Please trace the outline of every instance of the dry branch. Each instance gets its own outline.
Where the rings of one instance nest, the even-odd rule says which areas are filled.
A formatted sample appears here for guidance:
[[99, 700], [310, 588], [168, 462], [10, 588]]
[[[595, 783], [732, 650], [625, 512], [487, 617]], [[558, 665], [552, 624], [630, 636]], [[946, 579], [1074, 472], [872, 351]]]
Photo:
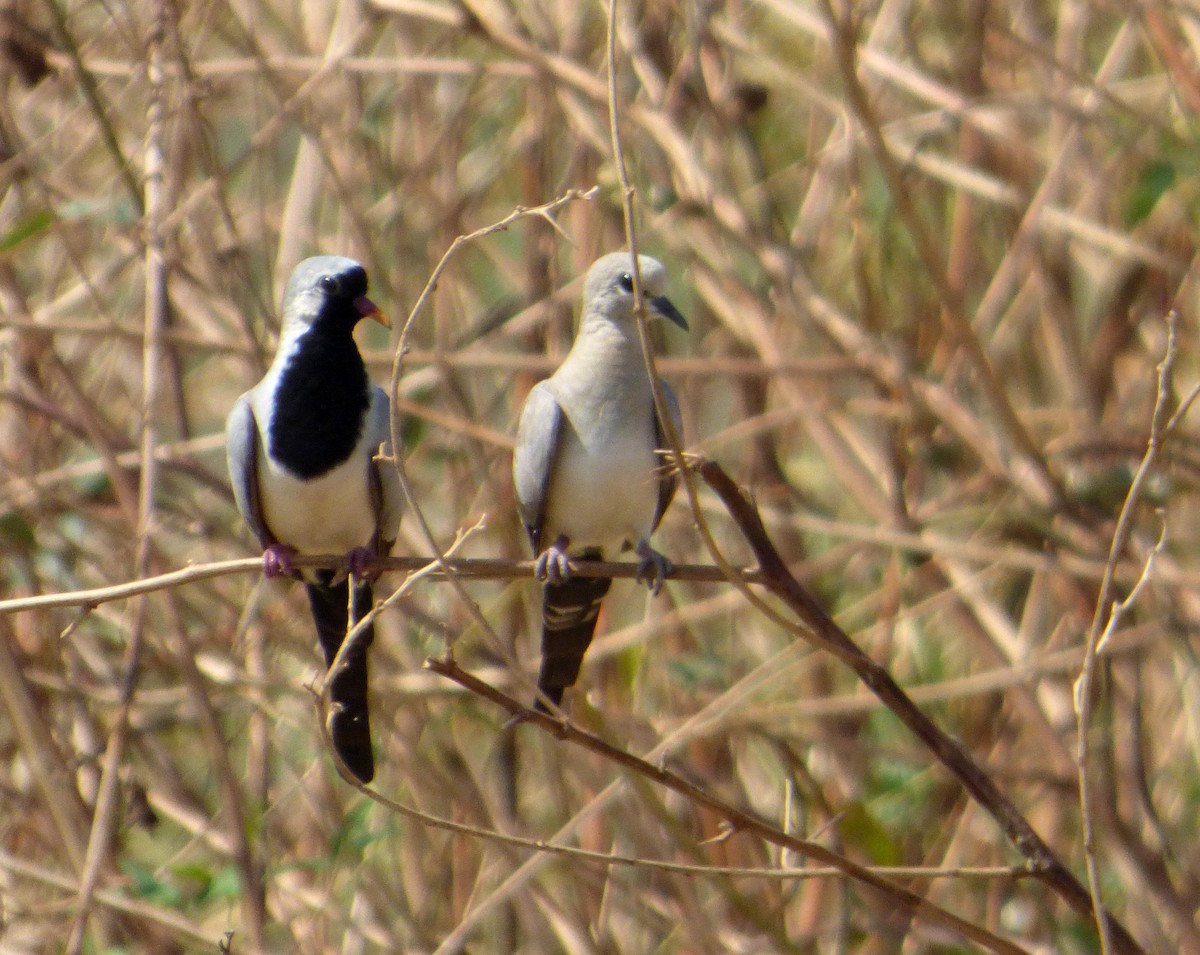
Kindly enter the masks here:
[[728, 804], [661, 765], [653, 765], [571, 724], [534, 710], [471, 675], [449, 657], [428, 659], [426, 665], [431, 671], [452, 680], [475, 694], [500, 706], [516, 719], [534, 723], [545, 732], [595, 753], [610, 762], [681, 795], [689, 801], [714, 812], [737, 832], [745, 832], [833, 868], [878, 896], [882, 902], [897, 905], [914, 915], [952, 931], [990, 951], [1016, 955], [1028, 955], [1027, 951], [937, 906], [913, 892], [845, 858], [817, 843], [793, 836], [745, 811]]
[[[263, 566], [261, 558], [241, 558], [193, 566], [124, 583], [78, 591], [13, 598], [0, 601], [0, 615], [25, 611], [65, 607], [79, 607], [87, 611], [102, 604], [224, 576], [261, 573]], [[445, 581], [451, 577], [478, 580], [506, 580], [535, 577], [535, 562], [482, 558], [456, 558], [439, 562], [436, 557], [381, 557], [372, 567], [382, 572], [412, 573], [426, 570], [431, 563], [439, 564], [438, 569], [426, 575], [426, 580]], [[608, 577], [616, 579], [636, 579], [639, 565], [634, 562], [571, 561], [573, 574], [584, 577]], [[728, 579], [726, 573], [713, 565], [681, 564], [674, 566], [665, 579], [704, 582], [723, 582]], [[348, 571], [344, 555], [302, 555], [292, 559], [296, 567]], [[747, 583], [760, 582], [760, 574], [752, 569], [738, 571], [739, 577]]]
[[[1164, 355], [1159, 365], [1149, 436], [1146, 449], [1119, 513], [1087, 640], [1083, 665], [1075, 686], [1075, 703], [1077, 719], [1077, 752], [1080, 806], [1083, 823], [1085, 859], [1102, 954], [1107, 955], [1115, 944], [1120, 952], [1125, 950], [1122, 928], [1104, 911], [1095, 826], [1095, 800], [1092, 757], [1088, 739], [1093, 727], [1098, 659], [1103, 640], [1110, 636], [1119, 619], [1134, 602], [1150, 578], [1154, 559], [1164, 546], [1167, 529], [1164, 523], [1158, 542], [1146, 558], [1142, 575], [1124, 600], [1115, 599], [1116, 568], [1127, 548], [1134, 529], [1134, 515], [1168, 432], [1174, 367], [1177, 356], [1178, 315], [1173, 309], [1167, 316], [1167, 341]], [[1200, 936], [1192, 923], [1180, 921], [1178, 932], [1194, 946], [1200, 945]]]
[[[799, 889], [760, 838], [697, 844], [716, 816], [532, 730], [495, 738], [491, 705], [419, 665], [443, 633], [472, 674], [502, 688], [526, 678], [536, 592], [526, 560], [445, 562], [476, 606], [455, 596], [432, 561], [469, 516], [509, 508], [506, 448], [521, 394], [561, 359], [585, 266], [629, 240], [664, 261], [694, 334], [654, 361], [681, 396], [691, 449], [718, 454], [731, 477], [754, 494], [773, 545], [810, 593], [836, 593], [837, 623], [978, 760], [1069, 865], [1094, 865], [1107, 906], [1149, 952], [1200, 952], [1195, 923], [1198, 725], [1185, 705], [1197, 674], [1189, 639], [1200, 627], [1196, 319], [1194, 123], [1200, 38], [1182, 7], [1097, 5], [759, 0], [750, 5], [628, 4], [447, 0], [180, 5], [59, 2], [0, 4], [0, 40], [32, 35], [44, 63], [27, 74], [0, 48], [0, 501], [0, 779], [6, 935], [48, 950], [63, 945], [62, 910], [89, 895], [80, 875], [92, 820], [117, 827], [93, 892], [85, 949], [170, 950], [233, 932], [225, 950], [250, 952], [259, 893], [271, 941], [306, 955], [334, 938], [353, 951], [546, 951], [564, 947], [791, 950], [818, 936], [855, 955], [880, 947], [878, 897], [822, 867]], [[843, 824], [818, 840], [860, 863], [881, 848], [910, 866], [871, 870], [887, 880], [946, 878], [905, 887], [981, 926], [1032, 949], [1078, 948], [1089, 925], [1019, 864], [1010, 885], [995, 861], [1022, 861], [953, 780], [850, 670], [803, 642], [795, 612], [766, 589], [761, 571], [730, 573], [698, 543], [682, 495], [659, 535], [681, 567], [664, 600], [613, 600], [585, 682], [613, 739], [787, 832], [827, 831], [846, 807], [862, 808], [876, 835]], [[264, 371], [279, 317], [271, 281], [281, 253], [348, 253], [368, 265], [373, 293], [395, 316], [418, 304], [403, 358], [404, 464], [436, 547], [408, 520], [384, 583], [411, 596], [381, 620], [372, 659], [380, 769], [410, 807], [453, 806], [460, 832], [366, 809], [358, 790], [332, 785], [301, 685], [316, 663], [298, 593], [259, 585], [261, 560], [246, 557], [220, 460], [221, 422], [234, 396]], [[1180, 303], [1169, 440], [1125, 507], [1147, 447], [1166, 302]], [[129, 720], [115, 803], [144, 790], [162, 828], [147, 835], [95, 800], [124, 694]], [[590, 200], [470, 242], [475, 225], [529, 214], [574, 184], [600, 183]], [[714, 494], [691, 473], [714, 546], [752, 561]], [[495, 520], [476, 540], [488, 558], [524, 555], [518, 522]], [[239, 882], [240, 902], [194, 892], [181, 870]], [[373, 329], [359, 342], [378, 376], [397, 358]], [[1075, 726], [1070, 685], [1085, 657], [1095, 673]], [[164, 8], [168, 35], [149, 76], [146, 39]], [[492, 834], [541, 832], [555, 845], [492, 845]], [[145, 634], [135, 693], [122, 652]], [[165, 900], [126, 905], [130, 878]], [[577, 572], [631, 575], [621, 563]], [[149, 420], [146, 384], [164, 397]], [[147, 122], [157, 86], [167, 108]]]
[[[1091, 893], [1062, 862], [986, 772], [956, 740], [946, 734], [921, 711], [885, 669], [863, 653], [790, 572], [775, 547], [749, 497], [725, 473], [717, 462], [702, 459], [693, 467], [720, 498], [755, 553], [763, 578], [763, 585], [793, 609], [814, 646], [832, 653], [853, 671], [874, 694], [927, 746], [936, 760], [952, 774], [997, 823], [1011, 843], [1026, 859], [1032, 874], [1047, 885], [1075, 911], [1095, 919]], [[1117, 920], [1105, 913], [1117, 950], [1126, 955], [1138, 955], [1144, 951]]]

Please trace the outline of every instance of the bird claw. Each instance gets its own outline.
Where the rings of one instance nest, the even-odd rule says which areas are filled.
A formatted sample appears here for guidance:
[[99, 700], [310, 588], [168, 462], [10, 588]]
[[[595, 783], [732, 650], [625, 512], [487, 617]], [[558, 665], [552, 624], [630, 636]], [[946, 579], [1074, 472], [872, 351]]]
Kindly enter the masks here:
[[568, 556], [566, 550], [569, 542], [567, 538], [560, 536], [554, 543], [539, 555], [535, 564], [535, 575], [538, 579], [551, 584], [558, 584], [568, 580], [571, 574]]
[[661, 592], [663, 584], [666, 578], [673, 570], [673, 564], [666, 556], [652, 549], [646, 540], [638, 541], [635, 552], [641, 559], [635, 576], [635, 580], [646, 585], [652, 594], [656, 596]]
[[357, 547], [347, 553], [345, 560], [351, 576], [357, 580], [373, 580], [380, 574], [375, 565], [378, 558], [374, 550], [368, 547]]
[[263, 563], [264, 575], [268, 578], [274, 578], [280, 576], [296, 576], [296, 571], [291, 558], [296, 554], [295, 549], [281, 544], [276, 543], [268, 546], [263, 553]]

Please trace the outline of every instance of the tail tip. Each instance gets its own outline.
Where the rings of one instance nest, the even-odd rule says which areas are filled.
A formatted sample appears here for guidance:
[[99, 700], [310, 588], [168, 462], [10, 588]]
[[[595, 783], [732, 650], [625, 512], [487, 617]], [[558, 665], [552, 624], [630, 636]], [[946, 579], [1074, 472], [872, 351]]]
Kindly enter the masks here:
[[330, 713], [328, 727], [334, 748], [342, 762], [355, 778], [363, 784], [368, 784], [374, 779], [375, 766], [369, 726], [365, 714], [358, 716], [342, 711]]

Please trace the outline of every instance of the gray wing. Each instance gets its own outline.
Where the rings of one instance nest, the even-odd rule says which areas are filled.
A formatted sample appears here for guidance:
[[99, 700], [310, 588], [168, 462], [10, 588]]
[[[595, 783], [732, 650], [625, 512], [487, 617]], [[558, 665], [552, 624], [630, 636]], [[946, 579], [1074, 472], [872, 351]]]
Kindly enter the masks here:
[[[656, 529], [661, 521], [677, 490], [680, 478], [676, 471], [660, 476], [658, 486], [658, 499], [652, 529]], [[671, 386], [664, 380], [659, 379], [667, 408], [676, 434], [682, 439], [683, 429], [681, 412], [678, 400]], [[665, 430], [659, 417], [655, 413], [655, 436], [657, 448], [665, 450], [668, 446]], [[668, 463], [663, 461], [664, 466]]]
[[405, 504], [405, 498], [396, 468], [388, 462], [374, 460], [374, 456], [383, 444], [383, 454], [391, 454], [390, 400], [384, 390], [374, 385], [365, 433], [367, 453], [371, 456], [372, 484], [376, 498], [377, 513], [376, 517], [381, 556], [388, 554], [396, 540]]
[[556, 398], [546, 382], [540, 382], [532, 388], [525, 402], [519, 420], [513, 458], [514, 487], [519, 515], [528, 533], [535, 556], [541, 552], [546, 509], [554, 463], [558, 452], [563, 414]]
[[261, 505], [258, 475], [259, 435], [248, 392], [239, 397], [228, 417], [226, 425], [226, 444], [228, 468], [236, 505], [243, 518], [261, 545], [265, 549], [276, 541], [266, 524]]

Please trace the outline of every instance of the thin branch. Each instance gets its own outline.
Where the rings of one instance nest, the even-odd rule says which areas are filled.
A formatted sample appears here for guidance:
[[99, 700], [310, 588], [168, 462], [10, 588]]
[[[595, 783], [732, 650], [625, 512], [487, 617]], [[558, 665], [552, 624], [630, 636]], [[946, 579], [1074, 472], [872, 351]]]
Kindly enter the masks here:
[[1080, 807], [1082, 815], [1085, 857], [1102, 952], [1108, 955], [1114, 944], [1114, 927], [1102, 907], [1102, 891], [1096, 849], [1089, 739], [1096, 694], [1095, 680], [1099, 653], [1103, 642], [1116, 626], [1118, 618], [1135, 598], [1149, 578], [1155, 556], [1162, 546], [1167, 531], [1164, 523], [1159, 541], [1146, 560], [1144, 572], [1125, 602], [1114, 599], [1117, 566], [1128, 545], [1134, 529], [1137, 508], [1147, 481], [1155, 465], [1167, 428], [1179, 419], [1169, 416], [1174, 363], [1177, 355], [1178, 314], [1173, 308], [1167, 315], [1167, 341], [1164, 356], [1158, 367], [1156, 394], [1146, 451], [1130, 485], [1116, 523], [1087, 641], [1082, 670], [1075, 684], [1075, 702], [1077, 721], [1077, 751]]
[[735, 586], [760, 613], [784, 627], [788, 626], [787, 622], [743, 583], [717, 543], [701, 507], [695, 480], [686, 462], [682, 436], [678, 432], [668, 407], [650, 339], [639, 265], [634, 204], [635, 192], [628, 177], [621, 133], [617, 86], [616, 25], [617, 0], [610, 0], [606, 49], [608, 73], [607, 97], [612, 150], [621, 189], [623, 220], [626, 240], [631, 256], [631, 271], [639, 337], [645, 370], [651, 387], [656, 413], [668, 445], [663, 454], [667, 467], [673, 467], [679, 474], [698, 531], [709, 553], [728, 581]]
[[554, 224], [553, 214], [570, 203], [579, 200], [589, 200], [597, 194], [598, 186], [586, 191], [572, 189], [551, 201], [535, 207], [518, 207], [497, 222], [454, 239], [433, 270], [412, 308], [398, 335], [390, 380], [389, 394], [391, 411], [390, 432], [391, 456], [380, 455], [390, 461], [396, 470], [410, 512], [417, 523], [422, 539], [434, 554], [434, 559], [493, 648], [505, 660], [513, 663], [511, 647], [500, 640], [476, 603], [465, 590], [434, 536], [411, 484], [405, 465], [403, 451], [402, 419], [398, 412], [400, 383], [410, 332], [417, 318], [429, 300], [452, 259], [461, 248], [472, 242], [505, 230], [511, 225], [525, 218], [539, 218]]
[[899, 885], [880, 877], [868, 869], [842, 857], [821, 845], [790, 835], [748, 813], [720, 800], [661, 765], [654, 765], [612, 745], [592, 734], [582, 731], [569, 722], [532, 709], [462, 670], [451, 657], [427, 660], [426, 665], [430, 670], [454, 681], [474, 693], [502, 707], [513, 717], [529, 722], [562, 740], [582, 747], [617, 765], [683, 796], [691, 802], [717, 814], [736, 831], [746, 832], [834, 868], [850, 879], [885, 896], [914, 915], [956, 932], [990, 951], [1017, 954], [1024, 950], [958, 917]]
[[[0, 615], [64, 607], [82, 607], [86, 612], [102, 604], [223, 576], [262, 573], [262, 557], [252, 557], [200, 564], [145, 578], [97, 588], [0, 600]], [[376, 562], [373, 569], [411, 573], [425, 570], [432, 561], [438, 568], [427, 575], [427, 579], [444, 582], [451, 577], [479, 580], [506, 580], [535, 577], [535, 562], [487, 558], [463, 558], [438, 560], [435, 556], [384, 557]], [[639, 565], [634, 562], [571, 561], [573, 575], [583, 577], [608, 577], [616, 579], [636, 579]], [[673, 567], [666, 579], [724, 583], [728, 578], [721, 569], [710, 565], [680, 564]], [[348, 570], [344, 555], [298, 555], [292, 559], [295, 567]], [[753, 568], [735, 571], [744, 583], [762, 582], [761, 574]]]
[[[454, 541], [441, 556], [441, 560], [430, 560], [424, 567], [409, 574], [401, 584], [385, 599], [377, 602], [365, 616], [350, 627], [345, 638], [327, 669], [318, 691], [318, 702], [326, 708], [330, 703], [328, 696], [335, 676], [343, 668], [347, 657], [379, 615], [409, 593], [422, 579], [438, 573], [445, 573], [445, 568], [470, 537], [485, 527], [485, 518], [481, 518], [476, 524], [460, 532]], [[355, 783], [358, 779], [346, 766], [336, 748], [328, 744], [328, 749], [342, 777], [348, 782]], [[349, 588], [349, 619], [353, 620], [354, 588]], [[327, 726], [326, 721], [321, 719], [322, 726]]]
[[[78, 45], [70, 32], [67, 15], [58, 0], [51, 0], [43, 6], [50, 12], [57, 45], [65, 51], [79, 89], [86, 100], [99, 129], [103, 142], [112, 159], [128, 197], [140, 214], [144, 213], [146, 201], [132, 164], [125, 155], [121, 147], [120, 138], [103, 101], [96, 78], [84, 62]], [[151, 85], [157, 81], [151, 77]]]
[[[114, 910], [163, 926], [184, 937], [208, 946], [213, 942], [211, 930], [201, 928], [173, 911], [153, 905], [141, 900], [129, 898], [113, 890], [97, 888], [93, 896], [97, 902]], [[0, 849], [0, 868], [10, 874], [66, 893], [77, 891], [77, 881], [72, 877]]]
[[[968, 878], [1016, 882], [1030, 876], [1023, 868], [1001, 866], [953, 867], [891, 866], [860, 866], [817, 844], [796, 839], [797, 843], [811, 847], [815, 856], [837, 859], [837, 863], [818, 867], [744, 867], [678, 863], [596, 851], [501, 832], [495, 829], [462, 823], [413, 808], [347, 775], [347, 781], [372, 801], [421, 825], [502, 845], [607, 866], [618, 866], [710, 878], [715, 876], [780, 881], [854, 877], [859, 873], [866, 873], [877, 880], [868, 883], [875, 888], [880, 881], [896, 878]], [[470, 692], [475, 692], [479, 684], [450, 658], [426, 661], [427, 669], [456, 681]], [[526, 709], [514, 698], [505, 698], [522, 715], [531, 714], [531, 718], [555, 722], [552, 732], [558, 733], [562, 726], [543, 713]], [[658, 773], [667, 771], [610, 747], [607, 752], [620, 753], [638, 764], [638, 768]], [[609, 746], [597, 737], [575, 730], [586, 742], [580, 743], [587, 748], [600, 747], [602, 751]], [[321, 721], [327, 749], [335, 754], [323, 717]], [[323, 702], [318, 697], [316, 704], [320, 718]], [[1011, 951], [1002, 940], [997, 940], [1003, 951]]]
[[[718, 494], [755, 554], [768, 589], [791, 608], [802, 623], [801, 633], [808, 642], [835, 655], [906, 725], [1000, 827], [1010, 841], [1028, 861], [1031, 872], [1077, 912], [1094, 919], [1092, 895], [1067, 868], [1016, 807], [962, 745], [934, 724], [893, 679], [887, 670], [864, 653], [793, 576], [772, 543], [752, 502], [716, 462], [701, 460], [693, 465], [709, 486]], [[1120, 952], [1141, 955], [1142, 950], [1123, 927], [1109, 915], [1108, 919]]]
[[1015, 411], [995, 368], [964, 311], [962, 297], [950, 284], [941, 265], [945, 258], [935, 247], [935, 241], [913, 202], [900, 170], [881, 131], [881, 126], [857, 74], [857, 42], [849, 19], [839, 19], [830, 0], [822, 0], [821, 4], [849, 104], [871, 148], [871, 152], [887, 183], [890, 196], [906, 228], [941, 303], [941, 316], [951, 341], [962, 348], [975, 371], [988, 400], [1020, 454], [1029, 463], [1038, 479], [1043, 500], [1039, 503], [1062, 507], [1066, 499], [1057, 476], [1053, 473], [1026, 426]]
[[[151, 564], [156, 498], [157, 405], [160, 389], [159, 375], [163, 357], [161, 333], [166, 324], [167, 302], [165, 244], [162, 228], [164, 208], [165, 93], [163, 67], [166, 20], [165, 0], [159, 0], [154, 9], [152, 31], [147, 43], [146, 75], [150, 92], [146, 131], [144, 205], [138, 195], [138, 204], [144, 211], [146, 281], [144, 307], [145, 333], [142, 358], [141, 428], [141, 473], [138, 496], [135, 573], [139, 578], [147, 575]], [[94, 895], [104, 868], [108, 865], [119, 807], [119, 773], [129, 728], [130, 710], [138, 681], [148, 606], [144, 597], [139, 597], [131, 607], [129, 637], [122, 664], [121, 695], [108, 738], [78, 894], [78, 905], [65, 949], [68, 955], [79, 955], [85, 944]], [[89, 79], [79, 63], [84, 89], [95, 95]], [[129, 167], [122, 163], [121, 167], [137, 192]], [[102, 114], [98, 116], [106, 133], [111, 130]], [[65, 23], [59, 24], [61, 34], [66, 35]], [[113, 145], [116, 156], [121, 157], [120, 149]]]

